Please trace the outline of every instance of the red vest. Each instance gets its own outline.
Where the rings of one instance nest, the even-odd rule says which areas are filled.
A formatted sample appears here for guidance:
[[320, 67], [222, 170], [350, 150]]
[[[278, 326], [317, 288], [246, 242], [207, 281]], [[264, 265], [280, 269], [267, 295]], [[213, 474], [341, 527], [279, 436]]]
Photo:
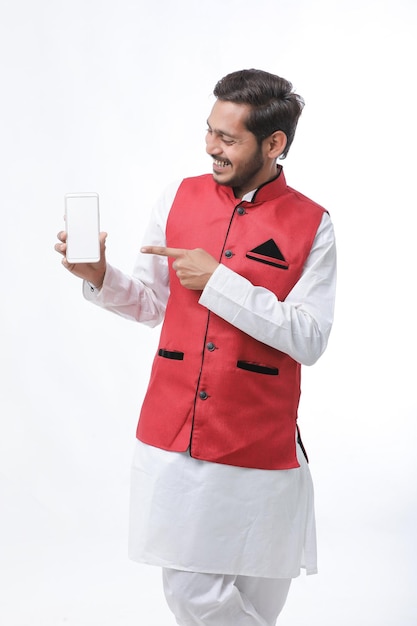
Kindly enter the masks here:
[[[295, 445], [296, 420], [300, 394], [300, 364], [287, 355], [256, 340], [239, 330], [198, 303], [201, 292], [183, 288], [177, 278], [170, 259], [170, 293], [160, 339], [138, 425], [137, 436], [142, 442], [171, 451], [184, 451], [190, 448], [190, 454], [198, 459], [238, 466], [269, 469], [287, 469], [298, 467]], [[264, 286], [283, 301], [300, 277], [322, 217], [324, 209], [286, 185], [282, 170], [277, 178], [259, 188], [251, 203], [235, 199], [232, 188], [216, 184], [210, 174], [184, 180], [180, 186], [168, 217], [166, 233], [167, 246], [192, 249], [199, 247], [205, 249], [221, 262], [256, 285]]]

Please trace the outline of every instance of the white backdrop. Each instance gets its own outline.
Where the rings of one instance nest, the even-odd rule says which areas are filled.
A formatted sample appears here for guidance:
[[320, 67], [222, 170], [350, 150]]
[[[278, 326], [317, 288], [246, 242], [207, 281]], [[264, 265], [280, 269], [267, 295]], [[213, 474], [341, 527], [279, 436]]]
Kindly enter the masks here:
[[320, 575], [296, 580], [281, 620], [282, 626], [414, 626], [417, 622], [416, 538], [417, 504], [415, 361], [416, 352], [415, 213], [416, 80], [415, 76], [417, 8], [416, 0], [210, 0], [154, 0], [0, 0], [0, 87], [1, 265], [3, 292], [1, 311], [0, 564], [0, 622], [6, 626], [122, 626], [174, 624], [162, 596], [159, 570], [130, 563], [126, 554], [129, 471], [138, 413], [159, 331], [143, 328], [94, 307], [82, 300], [79, 281], [64, 270], [53, 248], [56, 232], [63, 227], [63, 195], [70, 191], [98, 191], [101, 199], [102, 228], [108, 231], [108, 259], [114, 264], [130, 272], [153, 202], [164, 186], [176, 178], [209, 171], [210, 163], [204, 151], [204, 132], [215, 81], [230, 71], [252, 66], [288, 77], [307, 102], [285, 169], [288, 183], [328, 208], [335, 224], [339, 251], [339, 284], [336, 321], [328, 350], [316, 366], [305, 369], [300, 421], [315, 480], [320, 557]]

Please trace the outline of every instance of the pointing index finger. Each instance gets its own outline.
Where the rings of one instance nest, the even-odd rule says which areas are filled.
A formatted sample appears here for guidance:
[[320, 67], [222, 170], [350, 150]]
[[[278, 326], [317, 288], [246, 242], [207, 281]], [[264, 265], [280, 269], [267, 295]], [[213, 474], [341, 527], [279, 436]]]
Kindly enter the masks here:
[[176, 248], [157, 246], [144, 246], [141, 248], [141, 252], [147, 254], [151, 254], [175, 258], [178, 258], [184, 254], [185, 250]]

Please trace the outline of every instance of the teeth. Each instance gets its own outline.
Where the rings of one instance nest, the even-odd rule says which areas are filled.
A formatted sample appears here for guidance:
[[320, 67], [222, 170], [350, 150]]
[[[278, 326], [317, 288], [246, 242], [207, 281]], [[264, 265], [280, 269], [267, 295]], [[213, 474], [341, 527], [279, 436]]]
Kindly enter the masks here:
[[228, 161], [222, 161], [215, 159], [214, 158], [214, 162], [216, 166], [221, 167], [225, 167], [231, 163]]

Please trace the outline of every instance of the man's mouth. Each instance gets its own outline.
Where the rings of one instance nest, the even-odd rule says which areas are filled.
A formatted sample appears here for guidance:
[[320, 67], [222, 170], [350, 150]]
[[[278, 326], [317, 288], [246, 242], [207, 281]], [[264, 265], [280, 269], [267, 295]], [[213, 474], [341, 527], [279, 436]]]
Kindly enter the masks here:
[[227, 160], [212, 159], [214, 160], [214, 165], [219, 168], [224, 168], [232, 164], [231, 163], [231, 162]]

